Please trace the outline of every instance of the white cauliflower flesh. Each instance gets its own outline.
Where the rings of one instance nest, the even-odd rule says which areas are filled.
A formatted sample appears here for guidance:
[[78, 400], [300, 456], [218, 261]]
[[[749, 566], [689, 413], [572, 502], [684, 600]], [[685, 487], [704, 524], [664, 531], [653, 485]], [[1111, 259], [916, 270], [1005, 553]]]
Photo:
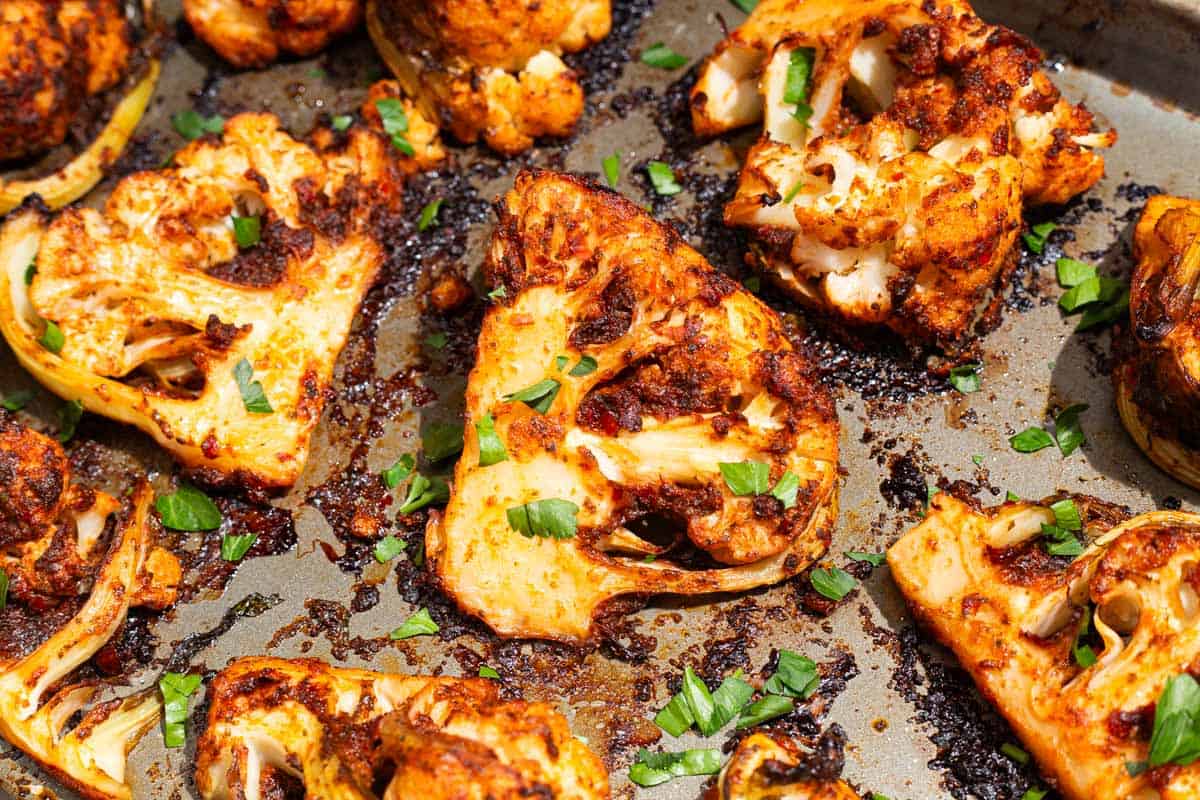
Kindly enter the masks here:
[[[1200, 603], [1196, 586], [1200, 549], [1200, 516], [1178, 512], [1153, 512], [1133, 517], [1089, 498], [1074, 499], [1079, 523], [1063, 522], [1070, 512], [1018, 502], [982, 512], [941, 493], [932, 501], [927, 518], [889, 549], [888, 562], [896, 582], [916, 616], [948, 646], [1016, 732], [1049, 781], [1068, 800], [1180, 800], [1200, 796], [1200, 764], [1154, 766], [1134, 776], [1126, 766], [1148, 761], [1151, 717], [1167, 680], [1193, 669], [1200, 654]], [[1063, 525], [1078, 527], [1091, 543], [1077, 558], [1050, 556], [1044, 528]], [[1087, 659], [1072, 652], [1078, 644], [1089, 648]]]
[[209, 724], [197, 743], [196, 784], [204, 800], [262, 800], [278, 796], [279, 786], [298, 785], [305, 797], [345, 800], [376, 800], [373, 786], [386, 785], [381, 800], [421, 797], [425, 800], [518, 800], [545, 793], [560, 800], [598, 800], [609, 797], [607, 774], [598, 758], [569, 730], [566, 720], [547, 704], [500, 699], [498, 682], [487, 679], [417, 677], [332, 667], [320, 661], [255, 657], [236, 660], [218, 674], [209, 688]]
[[816, 774], [806, 763], [806, 756], [794, 740], [777, 734], [754, 733], [740, 742], [721, 772], [717, 782], [720, 800], [859, 800], [859, 796], [843, 781]]
[[1066, 102], [1038, 67], [1041, 54], [1017, 33], [981, 22], [965, 3], [857, 2], [765, 0], [704, 64], [691, 98], [696, 132], [711, 135], [763, 119], [764, 136], [749, 152], [736, 195], [726, 208], [726, 224], [751, 229], [758, 262], [794, 296], [852, 324], [885, 325], [911, 339], [953, 349], [963, 343], [1010, 271], [1024, 203], [1063, 202], [1094, 184], [1103, 174], [1103, 159], [1093, 149], [1111, 145], [1115, 133], [1093, 133], [1091, 114]]
[[461, 142], [472, 143], [482, 138], [489, 147], [507, 155], [528, 150], [538, 136], [569, 136], [583, 110], [583, 90], [574, 74], [561, 59], [562, 53], [578, 51], [608, 35], [611, 22], [610, 0], [368, 0], [367, 28], [381, 56], [426, 118], [438, 121]]
[[[504, 202], [485, 269], [492, 286], [504, 286], [504, 298], [486, 315], [466, 393], [468, 435], [445, 514], [429, 522], [426, 550], [446, 592], [502, 635], [585, 640], [603, 603], [623, 594], [730, 592], [770, 584], [802, 571], [826, 549], [835, 511], [838, 426], [832, 402], [803, 355], [791, 349], [776, 314], [711, 267], [673, 232], [618, 195], [563, 174], [524, 172]], [[490, 423], [505, 449], [505, 459], [483, 467], [477, 426]], [[512, 397], [533, 385], [548, 389], [538, 397]], [[561, 512], [570, 520], [545, 520]], [[732, 483], [721, 469], [734, 470]]]
[[[288, 486], [296, 480], [306, 460], [310, 436], [322, 410], [333, 367], [359, 303], [385, 256], [376, 232], [379, 217], [397, 206], [400, 176], [388, 140], [358, 125], [344, 137], [317, 135], [330, 146], [319, 151], [290, 137], [271, 114], [242, 114], [227, 121], [223, 138], [199, 139], [176, 154], [174, 168], [133, 174], [120, 182], [101, 211], [71, 208], [49, 221], [32, 208], [10, 217], [0, 234], [0, 328], [23, 366], [60, 397], [80, 400], [88, 410], [140, 427], [193, 471], [268, 486]], [[36, 259], [36, 272], [26, 287], [26, 271]], [[50, 339], [50, 322], [62, 336]]]

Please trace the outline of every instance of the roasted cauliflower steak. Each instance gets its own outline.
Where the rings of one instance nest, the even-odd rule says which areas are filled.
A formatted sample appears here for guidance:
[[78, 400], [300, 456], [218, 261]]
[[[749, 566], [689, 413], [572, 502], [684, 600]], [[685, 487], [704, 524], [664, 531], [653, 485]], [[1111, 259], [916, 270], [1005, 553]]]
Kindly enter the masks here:
[[747, 156], [735, 196], [725, 208], [726, 224], [751, 230], [753, 260], [795, 297], [850, 325], [885, 326], [914, 341], [959, 350], [1011, 272], [1023, 205], [1066, 201], [1094, 184], [1103, 175], [1103, 159], [1095, 150], [1113, 143], [1115, 133], [1094, 133], [1091, 114], [1067, 102], [1039, 68], [1041, 54], [1030, 42], [1012, 31], [980, 21], [965, 2], [765, 0], [706, 60], [692, 94], [693, 124], [698, 133], [711, 135], [763, 120], [763, 135]]
[[[292, 485], [305, 464], [311, 433], [321, 413], [334, 366], [360, 302], [385, 257], [379, 233], [387, 215], [398, 209], [400, 176], [390, 142], [360, 124], [339, 137], [327, 132], [317, 138], [330, 144], [318, 150], [292, 138], [270, 114], [243, 114], [228, 120], [222, 138], [204, 137], [175, 154], [175, 167], [131, 175], [119, 183], [101, 212], [83, 208], [68, 209], [52, 220], [31, 205], [9, 219], [0, 233], [0, 328], [22, 365], [49, 389], [97, 413], [140, 427], [186, 466], [213, 479], [231, 479], [270, 487]], [[254, 241], [239, 246], [238, 219], [257, 219]], [[56, 351], [42, 344], [49, 320], [62, 334]], [[27, 268], [36, 261], [36, 270], [26, 287]]]
[[[915, 615], [955, 654], [983, 693], [1006, 718], [1051, 784], [1068, 800], [1182, 800], [1200, 795], [1200, 763], [1182, 767], [1167, 764], [1132, 775], [1126, 765], [1148, 761], [1150, 717], [1167, 680], [1193, 668], [1200, 651], [1197, 581], [1200, 558], [1200, 516], [1181, 512], [1152, 512], [1132, 517], [1091, 498], [1075, 498], [1082, 528], [1091, 544], [1076, 558], [1050, 556], [1041, 541], [1043, 526], [1056, 524], [1052, 509], [1018, 501], [982, 511], [943, 493], [935, 496], [926, 519], [889, 549], [888, 562], [896, 582]], [[1080, 630], [1090, 626], [1098, 636], [1094, 663], [1086, 667], [1072, 654]]]
[[259, 68], [267, 66], [284, 55], [310, 56], [325, 48], [332, 40], [353, 30], [362, 19], [362, 0], [184, 0], [183, 9], [186, 20], [198, 37], [232, 65], [241, 68]]
[[435, 120], [461, 142], [472, 143], [482, 138], [490, 148], [511, 155], [527, 150], [538, 136], [569, 136], [583, 111], [584, 93], [573, 71], [561, 60], [561, 54], [578, 51], [607, 36], [611, 22], [610, 0], [367, 0], [367, 29], [381, 56], [426, 118]]
[[1114, 372], [1118, 410], [1127, 430], [1145, 453], [1162, 469], [1189, 485], [1200, 489], [1200, 362], [1200, 201], [1161, 195], [1150, 198], [1135, 229], [1133, 243], [1136, 266], [1130, 288], [1131, 333], [1126, 354]]
[[[843, 781], [827, 774], [829, 765], [822, 764], [815, 770], [809, 762], [815, 754], [820, 760], [820, 754], [806, 753], [794, 739], [780, 734], [754, 733], [741, 740], [717, 779], [720, 800], [860, 800], [859, 795]], [[839, 773], [842, 765], [839, 761], [834, 766]]]
[[[501, 699], [498, 682], [480, 678], [417, 677], [332, 667], [318, 660], [251, 657], [236, 660], [219, 673], [209, 688], [209, 723], [197, 745], [196, 784], [204, 800], [266, 800], [290, 781], [301, 783], [303, 796], [349, 800], [401, 800], [418, 796], [432, 800], [516, 800], [541, 795], [568, 800], [598, 800], [609, 797], [608, 776], [598, 758], [570, 732], [566, 720], [547, 704]], [[372, 789], [378, 786], [387, 787], [378, 796]]]
[[[731, 592], [774, 583], [802, 571], [826, 549], [836, 512], [838, 422], [831, 400], [805, 356], [790, 347], [775, 313], [710, 266], [676, 234], [615, 193], [563, 174], [525, 171], [503, 201], [484, 272], [501, 298], [484, 319], [466, 391], [466, 439], [445, 513], [429, 519], [426, 548], [433, 570], [458, 605], [502, 634], [575, 641], [588, 638], [603, 604], [624, 594]], [[506, 459], [483, 467], [477, 426], [491, 426], [506, 448]], [[736, 497], [721, 469], [759, 469], [758, 488]], [[541, 513], [573, 508], [571, 521], [545, 538]], [[790, 483], [797, 490], [784, 502], [767, 491]], [[520, 392], [547, 390], [536, 398]]]
[[[124, 698], [91, 702], [113, 693], [99, 680], [70, 681], [73, 673], [112, 639], [124, 622], [131, 606], [164, 607], [173, 603], [180, 578], [179, 564], [169, 552], [153, 546], [148, 517], [153, 492], [143, 481], [123, 503], [102, 493], [73, 485], [57, 442], [0, 419], [0, 473], [6, 480], [6, 493], [0, 519], [4, 529], [3, 568], [13, 582], [9, 602], [32, 603], [39, 588], [36, 571], [55, 572], [68, 567], [77, 559], [89, 561], [90, 594], [74, 616], [62, 627], [27, 655], [0, 663], [0, 736], [32, 757], [45, 770], [89, 800], [129, 800], [131, 793], [125, 775], [127, 754], [158, 718], [160, 703], [155, 689]], [[115, 520], [106, 553], [101, 551], [100, 541], [110, 515]], [[76, 533], [77, 541], [58, 547], [63, 531]]]

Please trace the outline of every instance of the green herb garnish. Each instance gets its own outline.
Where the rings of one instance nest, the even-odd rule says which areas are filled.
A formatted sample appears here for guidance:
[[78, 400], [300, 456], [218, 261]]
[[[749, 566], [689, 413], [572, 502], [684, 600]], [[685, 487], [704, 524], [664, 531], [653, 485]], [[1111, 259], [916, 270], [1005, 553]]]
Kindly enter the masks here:
[[222, 134], [225, 120], [221, 115], [205, 117], [193, 110], [189, 109], [174, 114], [171, 118], [172, 124], [178, 133], [186, 139], [190, 141], [197, 139], [207, 133], [216, 134]]
[[388, 534], [377, 542], [373, 551], [373, 555], [379, 563], [386, 563], [397, 557], [400, 553], [404, 551], [407, 545], [404, 541], [391, 534]]
[[227, 534], [222, 537], [221, 546], [221, 558], [228, 562], [237, 562], [242, 559], [257, 539], [258, 535], [254, 533], [246, 534]]
[[155, 505], [164, 526], [169, 529], [183, 531], [200, 531], [217, 529], [221, 524], [223, 517], [215, 503], [204, 493], [191, 485], [182, 484], [173, 492], [156, 498]]
[[520, 533], [528, 539], [533, 537], [563, 539], [573, 538], [576, 534], [578, 506], [570, 501], [557, 498], [547, 498], [508, 508], [505, 513], [511, 529]]
[[494, 420], [490, 413], [485, 413], [474, 425], [477, 434], [479, 457], [479, 466], [490, 466], [508, 459], [508, 454], [504, 443], [496, 432], [494, 426]]
[[439, 211], [443, 203], [443, 198], [438, 198], [428, 203], [422, 209], [418, 221], [418, 231], [422, 232], [434, 225], [437, 224]]
[[405, 136], [409, 127], [408, 117], [400, 100], [395, 98], [383, 98], [375, 101], [375, 106], [380, 116], [382, 126], [385, 134], [390, 137], [393, 145], [405, 155], [410, 156], [415, 155], [415, 150]]
[[273, 409], [266, 396], [261, 382], [253, 379], [253, 368], [247, 359], [243, 358], [235, 366], [233, 374], [246, 410], [252, 413], [272, 413]]
[[822, 568], [816, 568], [810, 574], [810, 581], [814, 589], [823, 596], [834, 601], [840, 601], [855, 587], [856, 581], [850, 574], [839, 568], [826, 569]]
[[662, 69], [675, 69], [686, 65], [687, 57], [677, 53], [663, 43], [658, 42], [643, 50], [640, 60], [650, 66]]
[[198, 688], [201, 682], [200, 675], [167, 672], [160, 679], [158, 683], [164, 702], [164, 743], [167, 748], [180, 748], [186, 744], [186, 724], [189, 698]]
[[409, 454], [405, 454], [398, 459], [392, 466], [384, 470], [381, 475], [385, 484], [389, 489], [393, 489], [405, 480], [413, 471], [415, 467], [415, 460], [413, 456]]
[[648, 177], [655, 192], [661, 196], [671, 196], [682, 192], [682, 187], [677, 181], [671, 167], [666, 163], [659, 161], [650, 161], [646, 168]]
[[621, 158], [619, 151], [606, 156], [602, 161], [602, 169], [609, 187], [615, 188], [619, 181], [620, 176]]
[[402, 640], [419, 636], [435, 634], [441, 629], [432, 619], [427, 609], [421, 608], [400, 626], [389, 634], [389, 638], [393, 640]]

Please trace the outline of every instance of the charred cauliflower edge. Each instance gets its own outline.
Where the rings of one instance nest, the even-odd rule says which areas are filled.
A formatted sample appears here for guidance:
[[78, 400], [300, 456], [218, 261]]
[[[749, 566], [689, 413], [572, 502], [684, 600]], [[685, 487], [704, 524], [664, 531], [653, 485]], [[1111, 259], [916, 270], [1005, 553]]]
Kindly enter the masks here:
[[814, 775], [797, 743], [789, 737], [776, 733], [753, 733], [740, 742], [717, 779], [720, 800], [860, 800], [859, 796], [846, 782], [821, 775]]
[[334, 39], [352, 31], [361, 20], [363, 0], [183, 0], [184, 16], [196, 35], [228, 62], [237, 68], [263, 68], [277, 60], [283, 54], [303, 57], [317, 53]]

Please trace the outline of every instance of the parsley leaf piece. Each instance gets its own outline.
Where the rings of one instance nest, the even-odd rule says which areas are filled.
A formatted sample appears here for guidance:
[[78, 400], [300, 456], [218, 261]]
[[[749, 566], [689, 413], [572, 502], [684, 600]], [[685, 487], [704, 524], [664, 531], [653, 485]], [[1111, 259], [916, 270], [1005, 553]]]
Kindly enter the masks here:
[[796, 497], [799, 486], [799, 478], [792, 471], [786, 470], [775, 485], [770, 494], [780, 501], [785, 509], [793, 508], [796, 503]]
[[607, 182], [610, 188], [615, 188], [619, 181], [620, 176], [621, 158], [619, 151], [606, 156], [602, 161], [602, 168]]
[[743, 280], [743, 286], [749, 291], [753, 293], [758, 293], [761, 289], [761, 278], [757, 275], [752, 275]]
[[1085, 436], [1079, 423], [1079, 415], [1090, 407], [1086, 404], [1076, 404], [1068, 407], [1057, 414], [1055, 418], [1055, 439], [1063, 457], [1067, 457], [1077, 449], [1085, 440]]
[[245, 217], [233, 216], [232, 222], [236, 243], [240, 249], [250, 248], [258, 244], [261, 239], [261, 219], [259, 215]]
[[1079, 332], [1110, 324], [1121, 318], [1129, 307], [1130, 296], [1128, 288], [1124, 288], [1118, 296], [1109, 304], [1093, 306], [1086, 309], [1075, 329]]
[[405, 501], [398, 510], [398, 514], [408, 514], [432, 504], [445, 502], [449, 497], [449, 487], [441, 477], [427, 477], [417, 472], [410, 485]]
[[1100, 299], [1101, 287], [1100, 277], [1091, 277], [1079, 283], [1071, 288], [1060, 297], [1058, 304], [1066, 313], [1071, 313], [1086, 305], [1096, 302]]
[[727, 486], [735, 496], [747, 496], [763, 494], [770, 490], [769, 477], [770, 466], [766, 463], [752, 460], [741, 462], [719, 462], [718, 466]]
[[189, 698], [200, 685], [201, 679], [199, 675], [167, 672], [160, 679], [158, 685], [164, 701], [164, 720], [163, 729], [165, 746], [169, 748], [179, 748], [184, 746], [186, 741], [186, 724]]
[[435, 423], [430, 424], [424, 431], [422, 435], [422, 449], [425, 456], [429, 461], [434, 462], [442, 460], [458, 453], [464, 448], [464, 425], [455, 423]]
[[1032, 453], [1054, 445], [1054, 439], [1043, 429], [1039, 427], [1031, 427], [1009, 438], [1011, 447], [1019, 453]]
[[227, 534], [222, 537], [221, 546], [221, 558], [228, 562], [237, 562], [242, 559], [258, 538], [256, 532], [246, 534]]
[[985, 457], [981, 454], [975, 454], [971, 456], [971, 461], [977, 466], [981, 466]]
[[62, 404], [56, 411], [59, 425], [59, 431], [56, 438], [60, 443], [65, 443], [73, 437], [84, 412], [84, 408], [81, 400], [75, 399]]
[[55, 354], [59, 354], [65, 344], [65, 336], [57, 324], [52, 321], [46, 320], [44, 333], [38, 340], [39, 344], [48, 351]]
[[487, 298], [493, 300], [506, 298], [507, 296], [506, 288], [503, 284], [487, 292]]
[[598, 363], [595, 358], [589, 355], [582, 355], [579, 361], [567, 374], [573, 377], [582, 377], [595, 372], [598, 367]]
[[0, 610], [2, 610], [6, 607], [9, 584], [9, 579], [7, 574], [4, 570], [0, 569]]
[[400, 100], [396, 98], [383, 98], [375, 100], [375, 107], [379, 114], [384, 133], [391, 138], [392, 144], [405, 155], [413, 156], [415, 152], [412, 146], [404, 135], [408, 131], [409, 123], [406, 112]]
[[402, 640], [418, 636], [435, 634], [441, 629], [432, 619], [429, 612], [426, 608], [421, 608], [400, 626], [389, 634], [389, 638], [393, 640]]
[[952, 367], [949, 374], [949, 381], [954, 388], [961, 393], [968, 394], [980, 391], [981, 385], [980, 371], [983, 367], [979, 362]]
[[448, 344], [448, 337], [446, 333], [440, 331], [429, 335], [425, 338], [424, 343], [434, 350], [441, 350]]
[[1076, 557], [1084, 552], [1084, 547], [1072, 532], [1063, 529], [1056, 526], [1043, 523], [1040, 528], [1045, 541], [1045, 549], [1050, 555]]
[[730, 0], [734, 5], [747, 14], [751, 14], [758, 4], [759, 0]]
[[415, 460], [413, 456], [409, 454], [405, 454], [398, 459], [392, 466], [384, 470], [381, 474], [383, 480], [388, 489], [393, 489], [406, 479], [413, 471], [415, 467]]
[[1059, 284], [1067, 288], [1075, 287], [1090, 279], [1097, 277], [1097, 271], [1094, 266], [1074, 259], [1063, 257], [1056, 260], [1056, 274]]
[[155, 508], [159, 513], [163, 524], [167, 529], [183, 531], [195, 531], [214, 530], [220, 526], [223, 518], [219, 508], [208, 496], [198, 489], [188, 484], [182, 484], [172, 493], [159, 496], [155, 501]]
[[421, 211], [418, 221], [418, 231], [422, 232], [438, 223], [438, 215], [443, 202], [443, 198], [437, 198], [424, 206]]
[[1010, 490], [1006, 491], [1006, 495], [1005, 502], [1020, 502], [1021, 498], [1016, 494]]
[[1090, 603], [1085, 609], [1080, 621], [1072, 647], [1072, 654], [1075, 661], [1080, 667], [1085, 669], [1095, 664], [1097, 660], [1096, 654], [1092, 647], [1081, 641], [1090, 633], [1093, 609]]
[[222, 134], [225, 120], [221, 115], [214, 115], [206, 118], [194, 110], [188, 109], [173, 114], [171, 118], [172, 124], [178, 133], [189, 141], [197, 139], [207, 133]]
[[479, 420], [474, 423], [478, 442], [479, 460], [479, 466], [489, 466], [508, 460], [508, 454], [504, 443], [496, 432], [494, 426], [494, 419], [490, 413], [486, 413]]
[[791, 203], [803, 188], [804, 186], [804, 180], [800, 179], [795, 182], [782, 198], [782, 202], [786, 204]]
[[848, 558], [854, 561], [866, 562], [875, 567], [880, 567], [886, 563], [887, 558], [885, 553], [872, 553], [857, 551], [847, 551], [843, 554]]
[[1185, 766], [1200, 758], [1200, 684], [1189, 674], [1184, 673], [1168, 679], [1157, 702], [1151, 737], [1148, 762], [1152, 768], [1169, 763]]
[[650, 161], [646, 168], [647, 174], [654, 190], [659, 196], [673, 196], [683, 191], [682, 186], [678, 183], [671, 167], [666, 163], [659, 161]]
[[1049, 507], [1055, 516], [1055, 525], [1062, 529], [1072, 531], [1082, 531], [1082, 519], [1075, 501], [1068, 498], [1052, 503]]
[[19, 390], [4, 397], [0, 404], [5, 409], [11, 412], [20, 411], [33, 398], [34, 394], [31, 390]]
[[546, 378], [528, 387], [502, 397], [503, 402], [513, 402], [518, 401], [522, 402], [540, 414], [545, 415], [551, 406], [561, 387], [561, 383], [557, 379]]
[[796, 698], [806, 699], [812, 695], [819, 686], [820, 678], [815, 661], [789, 650], [780, 650], [776, 671], [764, 685], [764, 692]]
[[850, 574], [839, 568], [826, 569], [822, 568], [816, 568], [810, 574], [810, 581], [814, 589], [823, 596], [834, 601], [840, 601], [855, 587], [856, 581]]
[[798, 47], [790, 53], [786, 75], [783, 102], [795, 105], [794, 118], [806, 125], [814, 110], [808, 104], [810, 84], [815, 56], [815, 49], [807, 47]]
[[695, 721], [687, 701], [681, 692], [674, 695], [671, 700], [654, 718], [655, 724], [674, 737], [678, 737], [691, 728]]
[[576, 535], [578, 506], [570, 501], [557, 498], [547, 498], [508, 508], [505, 513], [511, 529], [520, 533], [528, 539], [533, 537], [563, 539], [572, 538]]
[[353, 116], [349, 115], [337, 115], [332, 118], [331, 125], [334, 130], [339, 132], [343, 132], [349, 128], [353, 122]]
[[718, 773], [721, 768], [721, 751], [714, 749], [695, 749], [678, 752], [651, 752], [642, 747], [639, 751], [636, 761], [629, 769], [629, 777], [632, 782], [643, 787], [655, 786], [679, 777], [693, 775], [709, 775]]
[[1019, 800], [1043, 800], [1049, 792], [1046, 789], [1030, 788], [1022, 796]]
[[478, 677], [496, 680], [501, 680], [501, 677], [497, 670], [487, 665], [479, 666]]
[[716, 710], [715, 716], [708, 720], [697, 717], [696, 724], [701, 733], [707, 736], [715, 733], [740, 714], [747, 705], [755, 692], [755, 688], [741, 678], [741, 673], [739, 669], [734, 675], [725, 677], [712, 696]]
[[736, 728], [741, 730], [790, 713], [795, 709], [794, 699], [773, 694], [769, 694], [762, 697], [744, 710], [737, 722]]
[[660, 41], [643, 50], [639, 60], [650, 66], [662, 69], [676, 69], [687, 64], [687, 57], [677, 53]]
[[272, 413], [273, 409], [266, 396], [261, 381], [252, 380], [253, 368], [247, 359], [243, 358], [234, 366], [233, 375], [243, 400], [244, 408], [251, 413]]
[[1005, 756], [1018, 763], [1023, 765], [1029, 763], [1030, 759], [1030, 755], [1020, 747], [1014, 744], [1006, 742], [1001, 746], [1000, 750]]
[[407, 547], [406, 542], [389, 533], [377, 542], [373, 550], [373, 554], [376, 560], [380, 563], [386, 563], [397, 557]]
[[1044, 250], [1045, 245], [1049, 236], [1056, 228], [1055, 223], [1047, 221], [1033, 225], [1028, 232], [1024, 233], [1022, 237], [1028, 249], [1036, 254], [1041, 254]]

